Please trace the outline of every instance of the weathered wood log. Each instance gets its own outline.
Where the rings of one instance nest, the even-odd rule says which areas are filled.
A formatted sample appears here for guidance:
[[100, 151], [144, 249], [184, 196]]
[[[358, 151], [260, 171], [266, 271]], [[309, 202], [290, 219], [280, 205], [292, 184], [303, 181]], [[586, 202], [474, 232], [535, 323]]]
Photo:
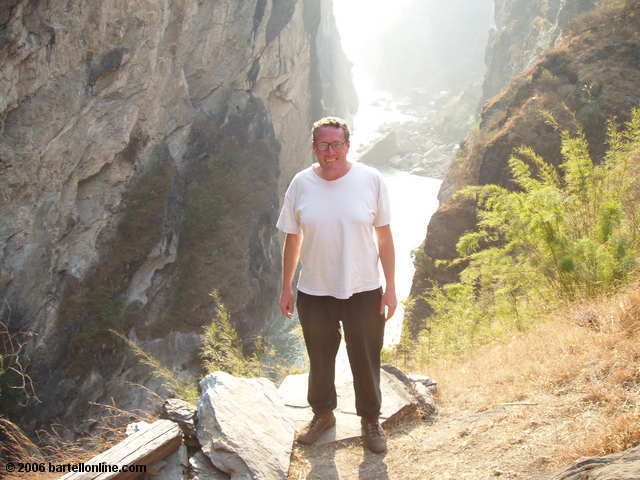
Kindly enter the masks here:
[[[163, 459], [177, 450], [182, 441], [182, 432], [179, 425], [171, 421], [162, 419], [155, 422], [146, 429], [131, 435], [108, 450], [77, 466], [77, 467], [86, 471], [72, 472], [63, 476], [58, 480], [108, 480], [115, 479], [119, 480], [132, 479], [144, 474], [144, 472], [127, 471], [123, 472], [123, 467], [136, 465], [147, 467], [156, 462]], [[112, 471], [114, 466], [118, 467], [116, 472]]]

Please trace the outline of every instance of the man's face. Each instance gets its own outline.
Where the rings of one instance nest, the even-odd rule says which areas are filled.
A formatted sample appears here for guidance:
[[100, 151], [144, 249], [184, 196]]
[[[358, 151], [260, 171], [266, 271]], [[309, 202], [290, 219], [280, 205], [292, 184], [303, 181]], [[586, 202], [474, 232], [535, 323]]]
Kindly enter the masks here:
[[341, 127], [323, 126], [316, 130], [315, 141], [313, 144], [313, 150], [322, 171], [323, 175], [329, 178], [344, 174], [348, 168], [347, 155], [349, 148], [349, 144], [345, 142], [345, 136]]

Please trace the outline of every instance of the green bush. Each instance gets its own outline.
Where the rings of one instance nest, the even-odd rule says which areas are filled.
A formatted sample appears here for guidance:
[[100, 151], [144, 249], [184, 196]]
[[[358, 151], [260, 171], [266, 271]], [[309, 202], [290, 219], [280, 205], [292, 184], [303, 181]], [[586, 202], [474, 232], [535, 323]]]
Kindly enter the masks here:
[[303, 356], [300, 327], [295, 327], [297, 321], [284, 321], [269, 328], [263, 336], [250, 339], [253, 345], [253, 353], [247, 356], [243, 351], [242, 342], [230, 320], [230, 315], [222, 302], [218, 291], [214, 290], [210, 294], [216, 304], [215, 314], [210, 324], [204, 327], [200, 356], [205, 374], [217, 371], [224, 371], [236, 376], [248, 377], [257, 376], [264, 376], [276, 381], [280, 380], [287, 375], [300, 372], [303, 366], [299, 360]]
[[599, 165], [592, 161], [584, 132], [576, 121], [574, 131], [562, 130], [552, 116], [546, 112], [547, 122], [560, 132], [562, 162], [558, 170], [528, 147], [517, 148], [508, 163], [518, 191], [510, 191], [495, 185], [466, 187], [460, 194], [477, 200], [478, 229], [462, 236], [456, 246], [460, 257], [454, 262], [466, 262], [459, 281], [431, 291], [426, 298], [434, 312], [428, 327], [419, 336], [416, 354], [423, 361], [446, 354], [462, 354], [476, 346], [504, 336], [508, 332], [525, 329], [537, 313], [562, 300], [573, 300], [611, 291], [627, 280], [635, 269], [640, 251], [637, 158], [640, 147], [640, 109], [636, 109], [623, 131], [611, 120], [608, 129], [608, 153]]
[[210, 324], [205, 326], [202, 337], [202, 345], [200, 353], [203, 368], [207, 374], [216, 371], [224, 371], [233, 375], [245, 377], [258, 376], [261, 372], [260, 364], [257, 354], [247, 357], [243, 353], [241, 340], [231, 322], [229, 312], [225, 309], [218, 292], [215, 290], [210, 293], [216, 304], [215, 315]]

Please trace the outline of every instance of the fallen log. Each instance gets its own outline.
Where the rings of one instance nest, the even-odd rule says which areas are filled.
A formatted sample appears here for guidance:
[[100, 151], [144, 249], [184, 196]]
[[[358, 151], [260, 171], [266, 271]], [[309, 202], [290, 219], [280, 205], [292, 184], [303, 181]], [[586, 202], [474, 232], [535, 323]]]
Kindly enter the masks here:
[[[132, 479], [142, 475], [147, 471], [149, 466], [165, 458], [177, 450], [182, 441], [182, 432], [179, 425], [169, 420], [162, 419], [155, 422], [146, 429], [131, 435], [108, 450], [94, 457], [89, 461], [73, 465], [77, 469], [63, 476], [58, 480], [121, 480]], [[63, 468], [68, 466], [62, 465]]]

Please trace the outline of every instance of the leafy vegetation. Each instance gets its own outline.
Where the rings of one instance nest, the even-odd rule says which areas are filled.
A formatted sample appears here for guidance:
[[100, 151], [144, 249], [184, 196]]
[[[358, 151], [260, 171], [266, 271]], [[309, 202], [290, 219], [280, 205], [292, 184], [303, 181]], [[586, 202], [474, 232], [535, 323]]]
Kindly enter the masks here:
[[175, 373], [168, 369], [162, 366], [160, 362], [154, 357], [145, 351], [136, 343], [117, 331], [110, 330], [111, 333], [122, 340], [132, 351], [139, 359], [142, 364], [150, 368], [154, 375], [162, 380], [164, 384], [180, 398], [191, 403], [195, 403], [198, 397], [198, 391], [195, 383], [190, 382], [179, 379]]
[[[221, 370], [237, 376], [249, 377], [254, 376], [265, 376], [278, 380], [295, 371], [295, 364], [300, 356], [300, 340], [295, 332], [281, 331], [272, 332], [270, 342], [261, 337], [254, 339], [254, 352], [250, 355], [244, 355], [241, 341], [231, 322], [229, 313], [222, 302], [218, 291], [214, 290], [210, 294], [216, 303], [215, 314], [210, 324], [205, 326], [202, 337], [202, 345], [200, 356], [205, 374]], [[276, 347], [276, 343], [284, 344], [284, 348], [280, 349]]]
[[637, 179], [640, 144], [640, 109], [636, 109], [623, 130], [612, 121], [608, 123], [608, 151], [600, 165], [593, 162], [584, 132], [575, 119], [572, 130], [562, 129], [550, 114], [544, 113], [548, 124], [557, 129], [562, 137], [562, 161], [558, 169], [527, 146], [516, 149], [509, 161], [509, 166], [518, 191], [510, 191], [495, 185], [471, 186], [458, 193], [476, 200], [479, 228], [462, 236], [456, 246], [460, 257], [453, 262], [466, 264], [458, 282], [432, 289], [426, 299], [435, 313], [417, 340], [419, 363], [444, 355], [459, 355], [508, 333], [526, 329], [537, 315], [560, 303], [610, 292], [627, 281], [635, 270], [640, 252], [640, 190]]
[[[202, 345], [199, 354], [204, 375], [217, 371], [223, 371], [233, 375], [243, 377], [266, 376], [277, 379], [291, 373], [293, 362], [288, 356], [281, 353], [274, 345], [268, 346], [266, 342], [261, 338], [256, 339], [254, 352], [250, 355], [244, 355], [242, 342], [230, 319], [230, 314], [226, 309], [217, 290], [213, 290], [210, 295], [215, 303], [215, 313], [210, 323], [204, 327], [201, 339]], [[110, 330], [112, 334], [121, 339], [139, 359], [142, 364], [150, 368], [154, 376], [162, 380], [164, 385], [182, 399], [195, 404], [198, 397], [198, 391], [197, 384], [193, 381], [179, 379], [176, 373], [163, 366], [160, 361], [121, 333], [114, 330]], [[297, 358], [298, 352], [294, 352], [287, 348], [287, 352]]]
[[229, 312], [225, 309], [218, 292], [215, 290], [210, 293], [216, 304], [214, 317], [209, 325], [205, 326], [202, 337], [202, 344], [200, 355], [205, 372], [225, 371], [235, 376], [257, 376], [260, 372], [260, 363], [256, 354], [246, 357], [243, 352], [241, 340], [231, 322]]

